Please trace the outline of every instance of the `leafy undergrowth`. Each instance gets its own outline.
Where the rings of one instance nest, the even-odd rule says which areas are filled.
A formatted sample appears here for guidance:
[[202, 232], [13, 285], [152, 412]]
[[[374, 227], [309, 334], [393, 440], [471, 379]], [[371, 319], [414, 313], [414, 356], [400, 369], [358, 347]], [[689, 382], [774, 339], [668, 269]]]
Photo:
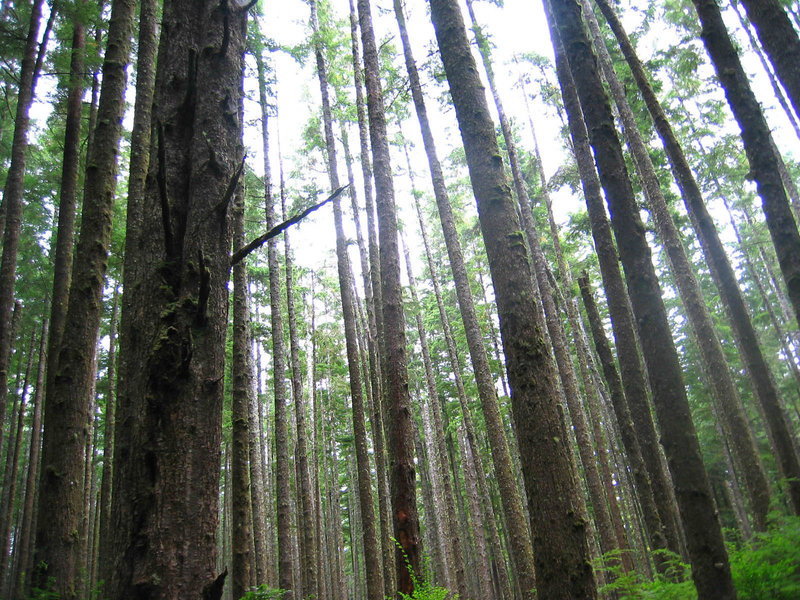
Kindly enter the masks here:
[[[756, 536], [748, 542], [738, 547], [728, 546], [732, 573], [739, 600], [797, 600], [800, 596], [800, 517], [786, 517], [775, 523], [768, 532]], [[690, 567], [673, 554], [665, 551], [664, 555], [669, 565], [666, 576], [659, 576], [653, 581], [644, 581], [635, 573], [622, 573], [619, 566], [600, 567], [613, 581], [603, 586], [600, 591], [603, 598], [615, 597], [621, 600], [695, 600], [697, 596], [690, 575]], [[618, 563], [618, 555], [605, 556], [605, 564]]]

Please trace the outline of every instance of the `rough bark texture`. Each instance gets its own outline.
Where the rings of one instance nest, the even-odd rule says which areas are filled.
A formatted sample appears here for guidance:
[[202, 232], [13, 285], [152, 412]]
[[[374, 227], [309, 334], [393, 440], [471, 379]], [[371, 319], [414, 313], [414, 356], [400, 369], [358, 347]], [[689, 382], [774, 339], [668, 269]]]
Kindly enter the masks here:
[[[698, 15], [702, 25], [701, 36], [723, 87], [729, 104], [740, 127], [746, 153], [750, 166], [750, 176], [755, 180], [773, 242], [796, 318], [800, 321], [800, 236], [778, 170], [777, 157], [770, 143], [770, 132], [759, 105], [750, 87], [748, 79], [726, 29], [718, 6], [714, 0], [693, 0]], [[800, 512], [800, 460], [786, 429], [779, 428], [774, 442], [778, 453], [777, 460], [782, 474], [788, 481], [789, 498], [796, 513]], [[777, 414], [769, 419], [774, 425], [780, 421]]]
[[[559, 415], [555, 372], [536, 320], [529, 260], [503, 167], [484, 93], [470, 49], [462, 17], [456, 4], [446, 0], [431, 0], [432, 16], [463, 140], [496, 295], [519, 445], [529, 504], [536, 562], [537, 591], [541, 598], [594, 598], [596, 593], [591, 567], [588, 561], [587, 526], [577, 501], [578, 492], [567, 442], [568, 437]], [[525, 598], [532, 595], [534, 590], [522, 589]]]
[[382, 370], [383, 348], [380, 340], [383, 335], [382, 293], [380, 280], [380, 262], [374, 212], [372, 172], [368, 124], [365, 108], [364, 87], [358, 28], [358, 17], [352, 0], [350, 0], [351, 41], [354, 69], [354, 82], [356, 94], [356, 105], [359, 134], [360, 156], [364, 188], [368, 238], [370, 286], [373, 298], [372, 311], [374, 318], [374, 326], [370, 321], [370, 336], [374, 338], [374, 366], [370, 374], [370, 384], [372, 388], [373, 408], [370, 418], [375, 447], [375, 451], [380, 527], [379, 541], [381, 546], [384, 585], [386, 589], [394, 589], [394, 546], [391, 539], [390, 522], [390, 500], [387, 487], [387, 459], [384, 422], [384, 403]]
[[133, 269], [125, 271], [125, 292], [139, 299], [133, 308], [124, 306], [120, 343], [120, 377], [112, 518], [114, 534], [114, 560], [108, 596], [120, 599], [191, 598], [219, 599], [226, 572], [218, 575], [216, 569], [223, 389], [231, 236], [229, 207], [242, 171], [243, 152], [239, 112], [247, 13], [227, 3], [174, 0], [164, 5], [153, 114], [155, 130], [139, 234], [126, 242]]
[[387, 134], [380, 80], [377, 49], [368, 0], [357, 0], [364, 58], [366, 90], [375, 183], [378, 220], [383, 328], [384, 372], [387, 424], [387, 443], [390, 459], [390, 484], [394, 535], [398, 545], [395, 554], [398, 591], [411, 594], [414, 588], [410, 572], [421, 573], [418, 514], [417, 516], [413, 436], [406, 358], [405, 323], [404, 317], [397, 236], [397, 222]]
[[[58, 366], [44, 411], [44, 426], [38, 522], [35, 563], [47, 568], [37, 568], [36, 582], [44, 588], [49, 578], [55, 578], [55, 589], [67, 599], [74, 596], [82, 568], [80, 540], [73, 533], [79, 529], [83, 510], [83, 487], [80, 483], [84, 468], [84, 451], [89, 435], [89, 401], [93, 394], [96, 344], [102, 309], [102, 296], [110, 246], [117, 163], [125, 104], [124, 99], [136, 3], [131, 0], [117, 0], [113, 4], [103, 68], [104, 76], [98, 108], [98, 123], [87, 165], [80, 236], [76, 249], [64, 329], [58, 352]], [[59, 507], [55, 514], [52, 507]]]
[[[238, 599], [244, 595], [250, 587], [254, 557], [251, 553], [252, 537], [251, 485], [249, 471], [250, 447], [250, 407], [253, 390], [252, 381], [249, 297], [245, 262], [241, 261], [233, 266], [233, 340], [231, 374], [232, 384], [231, 421], [232, 425], [231, 450], [232, 538], [231, 587], [233, 597]], [[236, 194], [234, 210], [234, 251], [245, 244], [245, 198], [243, 186], [239, 185]]]
[[616, 238], [640, 335], [665, 451], [674, 482], [679, 509], [684, 524], [693, 577], [700, 598], [735, 598], [729, 563], [709, 481], [704, 466], [683, 383], [680, 364], [671, 334], [649, 250], [614, 125], [613, 117], [582, 22], [580, 6], [576, 0], [553, 0], [550, 5], [574, 78], [596, 159], [600, 179], [606, 193]]
[[[433, 188], [452, 273], [483, 414], [486, 421], [494, 467], [501, 494], [503, 509], [508, 528], [509, 546], [516, 566], [515, 573], [524, 589], [531, 589], [535, 586], [533, 552], [519, 487], [514, 477], [510, 452], [499, 408], [497, 395], [476, 312], [453, 214], [430, 126], [418, 73], [406, 30], [402, 11], [398, 11], [396, 6], [395, 11], [398, 21], [411, 88], [412, 97], [419, 122], [430, 171]], [[504, 565], [499, 561], [498, 568], [504, 572], [500, 575], [501, 589], [511, 591]]]
[[760, 41], [769, 56], [770, 60], [790, 99], [796, 113], [800, 116], [800, 72], [797, 67], [800, 62], [800, 39], [787, 14], [778, 0], [741, 0], [745, 7], [748, 17], [755, 27]]
[[[625, 137], [632, 152], [636, 168], [643, 185], [646, 198], [653, 214], [658, 234], [665, 249], [674, 279], [701, 356], [702, 365], [711, 389], [713, 400], [735, 463], [744, 483], [757, 529], [764, 530], [769, 509], [770, 486], [756, 446], [756, 442], [709, 310], [681, 241], [680, 235], [669, 211], [645, 143], [640, 134], [622, 85], [616, 74], [597, 22], [588, 1], [584, 0], [582, 4], [599, 56], [599, 61], [622, 119]], [[727, 264], [727, 260], [713, 224], [695, 184], [694, 206], [706, 214], [705, 229], [700, 230], [694, 217], [693, 223], [702, 243], [712, 236], [717, 239], [717, 249], [723, 254], [709, 257], [709, 264], [714, 264], [714, 258]], [[671, 133], [671, 129], [662, 111], [658, 133]], [[646, 97], [649, 110], [659, 104], [652, 93]], [[646, 82], [646, 76], [639, 64], [637, 83]], [[738, 293], [732, 269], [728, 267], [734, 288], [733, 293]], [[684, 159], [685, 175], [694, 181]], [[676, 153], [667, 148], [668, 155], [672, 158]], [[686, 199], [686, 186], [682, 185], [681, 189]], [[610, 8], [603, 0], [598, 3]], [[672, 140], [677, 145], [673, 134]]]
[[[552, 23], [549, 23], [555, 49], [557, 71], [573, 143], [573, 151], [578, 165], [591, 226], [594, 243], [608, 303], [619, 359], [623, 388], [652, 487], [653, 495], [669, 549], [680, 554], [680, 536], [677, 523], [677, 511], [669, 478], [662, 460], [658, 437], [651, 414], [647, 383], [634, 329], [634, 318], [629, 302], [627, 290], [620, 271], [619, 262], [603, 200], [601, 187], [595, 168], [577, 93], [562, 46]], [[651, 541], [659, 533], [650, 530]]]
[[53, 281], [48, 348], [47, 389], [53, 390], [58, 364], [58, 350], [66, 316], [69, 288], [71, 283], [78, 173], [80, 158], [80, 135], [85, 77], [84, 69], [85, 25], [80, 19], [75, 19], [73, 30], [69, 85], [66, 110], [63, 158], [59, 197], [58, 224], [53, 251]]

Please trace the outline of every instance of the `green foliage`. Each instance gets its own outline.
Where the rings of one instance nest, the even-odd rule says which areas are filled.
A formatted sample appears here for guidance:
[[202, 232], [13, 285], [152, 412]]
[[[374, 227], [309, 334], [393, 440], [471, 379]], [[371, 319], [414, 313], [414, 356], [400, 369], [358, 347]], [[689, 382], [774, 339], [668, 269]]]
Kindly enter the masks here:
[[279, 588], [270, 588], [265, 584], [264, 584], [246, 593], [240, 600], [281, 600], [287, 591]]
[[[411, 595], [399, 592], [402, 600], [448, 600], [458, 600], [459, 596], [451, 592], [445, 588], [433, 585], [430, 580], [430, 557], [426, 556], [423, 559], [423, 576], [420, 578], [414, 571], [405, 553], [403, 553], [404, 558], [414, 586], [414, 590]], [[396, 539], [392, 538], [397, 546], [402, 549], [399, 543]]]
[[745, 546], [730, 552], [731, 565], [735, 585], [741, 600], [788, 600], [800, 597], [800, 517], [790, 517], [782, 521], [778, 526], [763, 534], [759, 534]]
[[[733, 579], [740, 600], [790, 600], [800, 597], [800, 517], [786, 517], [765, 533], [756, 535], [753, 539], [737, 548], [729, 547], [729, 554]], [[659, 575], [652, 581], [646, 581], [636, 572], [624, 573], [619, 562], [620, 551], [605, 553], [596, 569], [607, 574], [608, 583], [600, 588], [601, 597], [616, 597], [620, 600], [692, 600], [697, 596], [690, 574], [690, 566], [680, 561], [680, 557], [667, 551], [662, 551], [668, 566], [666, 575]]]

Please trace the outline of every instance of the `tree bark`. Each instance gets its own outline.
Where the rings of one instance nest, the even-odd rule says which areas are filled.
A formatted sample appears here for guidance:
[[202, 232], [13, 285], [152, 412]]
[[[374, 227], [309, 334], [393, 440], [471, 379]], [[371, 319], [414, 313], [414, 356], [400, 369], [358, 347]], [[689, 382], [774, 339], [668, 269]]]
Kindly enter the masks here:
[[[405, 20], [402, 7], [395, 3], [395, 9], [414, 103], [419, 122], [430, 171], [431, 178], [455, 287], [482, 410], [487, 426], [487, 432], [492, 450], [491, 454], [502, 500], [504, 514], [509, 528], [510, 551], [513, 555], [516, 576], [525, 590], [535, 587], [533, 552], [519, 487], [514, 476], [509, 446], [500, 412], [497, 394], [480, 328], [453, 214], [429, 122], [419, 77], [405, 25]], [[507, 577], [500, 576], [504, 590], [508, 585]], [[498, 569], [506, 570], [500, 557], [495, 557], [499, 560]]]
[[[55, 578], [55, 589], [66, 598], [74, 598], [83, 566], [80, 554], [81, 543], [74, 535], [82, 518], [83, 487], [78, 484], [84, 469], [84, 449], [88, 439], [89, 406], [95, 375], [96, 343], [102, 309], [102, 298], [109, 253], [116, 182], [117, 160], [125, 105], [124, 98], [136, 3], [131, 0], [116, 0], [112, 6], [108, 43], [103, 66], [103, 82], [98, 109], [98, 124], [87, 166], [81, 222], [81, 232], [76, 249], [63, 334], [58, 351], [58, 367], [45, 406], [38, 526], [36, 546], [37, 582], [43, 589], [50, 578]], [[52, 507], [59, 507], [55, 514]]]
[[125, 272], [125, 290], [138, 298], [137, 311], [121, 330], [117, 450], [115, 454], [112, 520], [114, 531], [114, 562], [108, 595], [121, 600], [173, 597], [219, 599], [225, 575], [216, 572], [221, 433], [231, 233], [228, 209], [243, 169], [242, 129], [239, 114], [247, 12], [224, 3], [174, 0], [165, 4], [157, 70], [153, 118], [157, 134], [151, 145], [151, 158], [144, 199], [140, 235], [127, 241], [126, 253], [139, 268]]
[[748, 17], [755, 27], [760, 41], [769, 56], [771, 62], [792, 103], [796, 114], [800, 115], [800, 75], [796, 66], [800, 63], [800, 39], [786, 12], [778, 0], [741, 0], [745, 7]]
[[[558, 412], [557, 386], [554, 369], [537, 323], [529, 259], [506, 179], [485, 97], [469, 47], [463, 20], [456, 4], [446, 0], [431, 0], [431, 7], [436, 33], [465, 147], [470, 176], [478, 204], [479, 216], [497, 300], [518, 439], [531, 516], [538, 595], [549, 598], [595, 598], [596, 590], [588, 555], [587, 526], [577, 500], [578, 489], [573, 476], [573, 465], [566, 441], [568, 437]], [[522, 589], [525, 598], [533, 594], [532, 589]]]
[[421, 550], [419, 546], [419, 525], [417, 512], [413, 438], [406, 360], [405, 326], [401, 286], [394, 193], [379, 70], [378, 55], [368, 0], [358, 0], [358, 9], [364, 55], [366, 88], [378, 216], [383, 333], [385, 397], [388, 403], [385, 409], [388, 415], [387, 432], [387, 443], [390, 459], [390, 487], [392, 499], [393, 529], [398, 546], [395, 553], [398, 592], [413, 594], [412, 572], [418, 576], [421, 572]]
[[[770, 143], [770, 132], [760, 107], [753, 93], [736, 51], [725, 27], [719, 7], [714, 0], [692, 0], [702, 26], [701, 36], [711, 59], [729, 104], [740, 127], [743, 142], [750, 167], [750, 177], [755, 181], [772, 239], [796, 317], [800, 322], [800, 235], [780, 176], [777, 157]], [[781, 462], [787, 477], [797, 477], [799, 472], [782, 457]], [[800, 489], [792, 489], [790, 496], [797, 511], [800, 500]], [[785, 50], [793, 46], [787, 38], [777, 43]], [[800, 90], [793, 100], [796, 111], [800, 105]], [[794, 33], [795, 42], [798, 36]]]
[[676, 497], [684, 525], [694, 581], [700, 598], [735, 598], [729, 563], [709, 481], [705, 470], [682, 379], [681, 370], [647, 243], [614, 125], [613, 117], [582, 22], [580, 6], [576, 0], [555, 0], [549, 4], [572, 71], [595, 155], [599, 176], [605, 190], [620, 255], [627, 281], [633, 310], [637, 317], [644, 356], [646, 360], [664, 447], [675, 485]]
[[[701, 354], [702, 363], [733, 459], [743, 480], [757, 531], [765, 530], [770, 501], [770, 488], [751, 428], [711, 316], [661, 189], [659, 181], [622, 86], [615, 72], [598, 24], [588, 2], [584, 0], [582, 5], [599, 55], [599, 61], [624, 124], [624, 135], [632, 151], [634, 161], [655, 219], [656, 228], [667, 255], [672, 273]], [[705, 207], [700, 191], [684, 158], [675, 174], [695, 229], [717, 284], [721, 283], [720, 273], [725, 269], [727, 287], [718, 285], [726, 305], [732, 306], [726, 295], [738, 296], [742, 311], [737, 315], [750, 321], [740, 296], [735, 276], [730, 266], [713, 222]], [[660, 106], [631, 47], [628, 43], [625, 53], [669, 157], [673, 166], [678, 165], [682, 151]], [[595, 0], [608, 19], [612, 15], [604, 12], [611, 7], [603, 0]], [[618, 23], [614, 34], [624, 33]], [[645, 88], [651, 89], [649, 94], [644, 93]], [[751, 354], [760, 353], [756, 348]]]
[[[12, 315], [14, 304], [14, 293], [24, 190], [24, 178], [26, 167], [27, 137], [30, 121], [29, 111], [34, 97], [36, 81], [38, 77], [37, 46], [43, 0], [33, 0], [30, 21], [21, 64], [13, 138], [11, 150], [11, 161], [6, 176], [1, 207], [3, 232], [2, 257], [0, 261], [0, 407], [4, 421], [8, 387], [7, 382], [14, 337], [12, 325]], [[2, 447], [5, 422], [0, 424], [0, 450]]]
[[[250, 331], [249, 294], [245, 261], [240, 261], [233, 266], [233, 340], [231, 374], [232, 382], [231, 420], [232, 427], [231, 448], [232, 540], [231, 587], [233, 598], [241, 598], [250, 589], [251, 571], [254, 566], [254, 557], [251, 553], [253, 520], [251, 501], [251, 483], [248, 463], [250, 459], [250, 431], [253, 426], [250, 419], [251, 394], [253, 394]], [[245, 245], [245, 195], [241, 183], [235, 193], [233, 223], [234, 251]]]
[[[680, 534], [677, 521], [678, 516], [670, 480], [661, 457], [661, 450], [651, 412], [646, 378], [639, 352], [632, 310], [629, 302], [627, 289], [620, 273], [619, 262], [603, 200], [601, 187], [595, 168], [577, 93], [562, 45], [552, 22], [550, 28], [555, 50], [557, 72], [568, 118], [568, 122], [573, 142], [573, 151], [578, 165], [598, 260], [608, 303], [618, 353], [624, 393], [650, 480], [663, 531], [649, 531], [650, 543], [656, 548], [664, 548], [657, 540], [660, 535], [665, 536], [668, 548], [675, 553], [681, 553]], [[652, 520], [647, 527], [657, 525]]]

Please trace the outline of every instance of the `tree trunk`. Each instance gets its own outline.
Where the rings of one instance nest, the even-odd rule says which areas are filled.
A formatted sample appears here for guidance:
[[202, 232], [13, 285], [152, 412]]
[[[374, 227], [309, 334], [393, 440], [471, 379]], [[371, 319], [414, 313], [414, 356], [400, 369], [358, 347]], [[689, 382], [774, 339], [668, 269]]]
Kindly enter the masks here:
[[124, 98], [136, 3], [131, 0], [116, 0], [112, 6], [108, 43], [103, 66], [103, 82], [98, 109], [98, 124], [87, 165], [80, 236], [76, 250], [63, 333], [58, 353], [58, 366], [52, 389], [48, 391], [45, 409], [38, 525], [36, 547], [37, 583], [44, 588], [50, 578], [55, 578], [55, 589], [66, 598], [74, 597], [82, 568], [79, 541], [74, 535], [81, 521], [83, 488], [78, 484], [84, 468], [84, 448], [87, 444], [89, 399], [95, 377], [94, 360], [102, 307], [102, 296], [109, 253], [116, 182], [117, 159], [125, 105]]
[[444, 431], [438, 393], [425, 329], [422, 318], [421, 307], [416, 291], [409, 253], [403, 241], [405, 259], [412, 304], [415, 308], [415, 315], [421, 350], [429, 403], [431, 409], [433, 445], [433, 463], [438, 472], [439, 478], [442, 484], [442, 511], [439, 513], [444, 520], [445, 554], [445, 561], [452, 578], [451, 583], [461, 598], [467, 598], [466, 575], [457, 518], [455, 500], [444, 436]]
[[[583, 7], [599, 56], [599, 60], [624, 124], [624, 134], [630, 148], [649, 204], [653, 213], [657, 230], [670, 264], [671, 270], [699, 349], [706, 377], [711, 387], [713, 401], [719, 415], [738, 470], [743, 480], [757, 530], [764, 531], [770, 500], [770, 488], [751, 428], [709, 311], [663, 194], [646, 146], [641, 136], [621, 83], [617, 77], [597, 22], [587, 0], [583, 0]], [[721, 282], [719, 275], [726, 266], [726, 287], [718, 286], [724, 299], [727, 294], [739, 296], [743, 317], [749, 319], [740, 296], [735, 277], [687, 162], [680, 163], [683, 169], [675, 173], [686, 205], [717, 283]], [[672, 164], [677, 166], [676, 155], [682, 153], [664, 113], [654, 112], [659, 105], [650, 87], [650, 94], [643, 94]], [[626, 57], [631, 65], [641, 91], [649, 84], [629, 45]], [[611, 9], [605, 0], [597, 0], [598, 5]], [[618, 26], [614, 32], [624, 32]], [[751, 354], [760, 352], [752, 349]]]
[[[702, 27], [701, 36], [714, 66], [731, 108], [739, 125], [750, 167], [750, 176], [755, 181], [775, 249], [796, 317], [800, 322], [800, 236], [780, 177], [777, 157], [770, 143], [770, 132], [732, 42], [725, 27], [719, 7], [714, 0], [693, 0]], [[782, 455], [779, 459], [784, 470], [784, 476], [795, 478], [800, 474], [796, 465], [789, 464]], [[792, 486], [790, 494], [796, 511], [800, 503], [800, 483]], [[777, 36], [776, 41], [782, 53], [795, 46], [784, 36]], [[800, 107], [800, 89], [792, 99], [796, 110]], [[795, 65], [790, 57], [788, 64]], [[794, 32], [794, 43], [798, 35]]]
[[33, 564], [31, 560], [35, 509], [36, 505], [35, 501], [38, 494], [39, 466], [41, 439], [42, 406], [44, 397], [44, 393], [48, 331], [48, 321], [44, 320], [42, 327], [39, 350], [39, 357], [31, 423], [31, 430], [25, 493], [22, 510], [22, 524], [18, 533], [15, 537], [15, 553], [17, 560], [17, 577], [11, 583], [12, 591], [11, 598], [21, 598], [29, 596], [29, 583]]
[[65, 123], [64, 146], [60, 187], [57, 231], [53, 245], [52, 255], [54, 256], [52, 293], [47, 364], [47, 389], [54, 390], [58, 365], [58, 354], [67, 311], [68, 293], [71, 284], [78, 174], [80, 159], [80, 136], [83, 102], [85, 87], [84, 59], [85, 49], [85, 25], [80, 18], [76, 18], [73, 25], [72, 48]]
[[390, 459], [390, 487], [392, 499], [393, 529], [398, 546], [395, 553], [398, 592], [413, 594], [414, 585], [411, 573], [421, 574], [421, 550], [419, 546], [419, 526], [417, 514], [413, 438], [406, 360], [405, 326], [401, 286], [394, 193], [380, 79], [380, 67], [368, 0], [357, 0], [365, 67], [365, 78], [376, 193], [379, 237], [383, 332], [385, 397], [388, 403], [385, 409], [389, 417], [387, 425], [387, 443]]
[[[596, 591], [588, 556], [587, 525], [578, 503], [578, 489], [573, 477], [574, 468], [566, 441], [568, 437], [558, 412], [557, 386], [554, 369], [537, 323], [529, 259], [506, 179], [485, 97], [470, 50], [462, 18], [456, 4], [445, 0], [432, 0], [432, 16], [462, 135], [496, 294], [518, 438], [529, 504], [536, 562], [538, 596], [550, 598], [595, 598]], [[532, 589], [522, 589], [526, 598], [533, 594]], [[547, 502], [548, 498], [560, 498], [558, 503]]]
[[[800, 322], [800, 233], [789, 206], [785, 191], [778, 172], [777, 158], [770, 144], [770, 134], [759, 105], [754, 96], [737, 54], [723, 23], [719, 8], [713, 0], [693, 0], [702, 25], [702, 37], [724, 89], [731, 108], [741, 129], [741, 133], [751, 170], [750, 174], [755, 181], [761, 198], [766, 219], [796, 317]], [[789, 496], [795, 513], [800, 513], [800, 460], [787, 429], [779, 427], [771, 432], [777, 436], [774, 441], [778, 452], [776, 458], [783, 476], [788, 480]], [[767, 413], [769, 422], [774, 425], [779, 423], [781, 417], [777, 414]]]
[[[653, 548], [663, 549], [657, 538], [663, 534], [669, 549], [678, 554], [681, 550], [677, 511], [669, 478], [662, 460], [658, 437], [652, 418], [648, 394], [648, 386], [640, 356], [634, 325], [634, 318], [628, 298], [628, 293], [619, 268], [619, 262], [603, 200], [601, 187], [595, 169], [588, 137], [573, 79], [554, 24], [549, 23], [555, 49], [557, 72], [563, 96], [573, 143], [573, 151], [578, 165], [597, 255], [607, 299], [618, 352], [624, 393], [650, 480], [653, 496], [664, 532], [648, 531]], [[657, 521], [651, 521], [647, 526], [655, 526]], [[647, 489], [642, 485], [641, 493]]]
[[[232, 382], [231, 421], [232, 427], [231, 450], [232, 539], [231, 588], [233, 597], [239, 599], [250, 589], [251, 570], [254, 565], [254, 557], [251, 553], [253, 517], [251, 506], [251, 486], [248, 462], [250, 458], [250, 431], [253, 427], [250, 418], [251, 397], [253, 393], [250, 333], [250, 315], [246, 263], [241, 261], [233, 266], [233, 340], [231, 374]], [[245, 245], [245, 192], [241, 183], [235, 193], [233, 222], [234, 251]]]
[[[2, 215], [3, 237], [2, 258], [0, 262], [0, 408], [3, 414], [0, 418], [5, 419], [8, 373], [14, 339], [12, 324], [12, 315], [14, 304], [14, 293], [24, 190], [24, 178], [26, 167], [27, 137], [30, 121], [29, 111], [33, 100], [38, 73], [37, 56], [37, 45], [43, 0], [34, 0], [31, 9], [30, 22], [21, 63], [13, 140], [11, 150], [11, 160], [5, 180], [1, 210]], [[0, 422], [0, 450], [3, 444], [4, 422]]]
[[770, 60], [790, 99], [796, 114], [800, 115], [800, 75], [796, 66], [800, 63], [800, 39], [786, 12], [778, 0], [741, 0], [745, 7], [748, 17], [755, 27], [760, 41], [769, 56]]
[[646, 360], [665, 451], [675, 484], [676, 495], [685, 529], [693, 577], [700, 598], [735, 598], [729, 563], [709, 481], [704, 466], [683, 383], [679, 359], [674, 345], [647, 243], [614, 125], [613, 117], [582, 22], [580, 6], [576, 0], [555, 0], [549, 4], [574, 77], [596, 159], [599, 175], [605, 191], [633, 308], [640, 330], [643, 353]]
[[241, 122], [239, 112], [247, 12], [214, 2], [171, 1], [164, 6], [153, 115], [157, 136], [153, 142], [139, 237], [127, 240], [126, 254], [140, 267], [131, 273], [126, 268], [124, 288], [138, 298], [135, 328], [121, 330], [117, 445], [115, 455], [112, 518], [114, 530], [114, 563], [108, 595], [121, 600], [171, 597], [219, 599], [225, 575], [216, 573], [220, 456], [231, 231], [228, 209], [242, 171]]
[[[500, 488], [504, 514], [509, 527], [510, 548], [516, 568], [515, 572], [524, 589], [533, 589], [535, 585], [533, 555], [530, 536], [524, 512], [520, 490], [513, 473], [511, 456], [500, 412], [498, 398], [477, 316], [459, 239], [440, 163], [437, 156], [418, 73], [408, 38], [402, 7], [395, 4], [395, 14], [398, 21], [405, 59], [411, 85], [411, 90], [430, 170], [431, 178], [456, 290], [460, 310], [487, 431], [492, 450], [491, 454], [498, 483]], [[500, 556], [495, 558], [499, 560], [498, 569], [506, 569]], [[507, 585], [507, 578], [500, 575], [501, 581]]]
[[116, 387], [117, 383], [116, 370], [116, 357], [119, 297], [119, 285], [115, 283], [110, 327], [109, 342], [108, 364], [107, 368], [108, 392], [106, 399], [104, 427], [104, 441], [102, 474], [99, 504], [99, 522], [98, 575], [101, 580], [108, 581], [110, 576], [109, 568], [111, 553], [111, 503], [113, 470], [112, 469], [116, 421]]

